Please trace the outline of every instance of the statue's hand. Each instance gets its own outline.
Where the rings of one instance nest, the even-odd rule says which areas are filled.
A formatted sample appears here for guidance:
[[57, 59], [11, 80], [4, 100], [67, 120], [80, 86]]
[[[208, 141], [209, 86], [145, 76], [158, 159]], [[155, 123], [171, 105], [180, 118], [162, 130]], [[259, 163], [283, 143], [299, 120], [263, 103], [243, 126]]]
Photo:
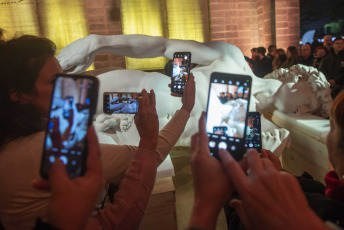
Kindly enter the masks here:
[[61, 50], [57, 58], [64, 72], [73, 73], [78, 73], [83, 72], [93, 63], [96, 53], [96, 43], [97, 45], [96, 35], [89, 35], [89, 36], [77, 40], [68, 45]]

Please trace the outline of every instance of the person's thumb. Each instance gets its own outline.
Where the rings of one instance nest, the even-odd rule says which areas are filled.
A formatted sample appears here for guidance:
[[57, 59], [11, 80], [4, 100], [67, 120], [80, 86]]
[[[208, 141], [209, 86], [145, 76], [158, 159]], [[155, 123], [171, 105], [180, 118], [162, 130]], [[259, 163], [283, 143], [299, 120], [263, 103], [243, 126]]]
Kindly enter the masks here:
[[66, 167], [65, 166], [61, 159], [57, 158], [51, 170], [49, 177], [50, 184], [52, 188], [58, 184], [63, 183], [68, 180], [70, 179], [67, 173]]

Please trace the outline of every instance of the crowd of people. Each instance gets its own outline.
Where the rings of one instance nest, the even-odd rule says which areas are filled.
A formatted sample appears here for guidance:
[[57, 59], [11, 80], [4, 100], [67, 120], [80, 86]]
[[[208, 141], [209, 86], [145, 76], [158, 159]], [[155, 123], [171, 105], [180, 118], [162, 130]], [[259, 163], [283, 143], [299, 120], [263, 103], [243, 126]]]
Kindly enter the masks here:
[[[45, 38], [25, 35], [6, 41], [0, 36], [0, 215], [0, 221], [5, 229], [138, 229], [147, 206], [155, 181], [157, 168], [174, 146], [184, 129], [195, 103], [195, 81], [192, 73], [182, 95], [171, 95], [182, 97], [182, 105], [167, 125], [159, 131], [155, 94], [152, 89], [149, 94], [143, 88], [139, 103], [139, 109], [135, 117], [135, 123], [140, 136], [139, 146], [99, 144], [93, 127], [89, 127], [87, 136], [89, 149], [86, 175], [72, 179], [68, 177], [63, 161], [56, 160], [48, 181], [40, 180], [39, 170], [54, 75], [63, 71], [54, 55], [56, 48], [53, 42]], [[344, 227], [344, 121], [344, 95], [342, 91], [335, 99], [330, 115], [331, 128], [326, 142], [330, 161], [335, 169], [325, 176], [326, 187], [321, 187], [315, 181], [316, 186], [305, 186], [304, 181], [282, 170], [279, 160], [269, 150], [262, 150], [261, 154], [254, 150], [249, 150], [241, 162], [236, 162], [226, 150], [220, 150], [221, 162], [210, 156], [209, 151], [204, 112], [199, 119], [199, 131], [191, 137], [191, 163], [194, 180], [195, 200], [190, 220], [187, 229], [215, 229], [218, 213], [230, 199], [230, 210], [226, 211], [229, 229], [304, 229], [339, 229]], [[104, 181], [119, 184], [119, 190], [114, 196], [114, 202], [93, 216], [91, 214]], [[257, 50], [260, 61], [264, 64], [274, 60], [278, 52], [274, 46], [268, 48], [270, 56], [265, 56], [265, 48]], [[275, 61], [275, 66], [295, 62], [294, 48], [287, 50], [286, 61]], [[337, 38], [331, 51], [336, 56], [343, 48], [339, 49], [343, 40]], [[331, 75], [335, 84], [340, 84], [342, 79]], [[235, 196], [234, 190], [240, 197]]]
[[283, 48], [278, 48], [274, 45], [270, 45], [268, 48], [268, 53], [266, 56], [266, 49], [263, 47], [254, 48], [251, 50], [252, 56], [251, 58], [245, 57], [246, 60], [250, 65], [255, 75], [259, 77], [263, 77], [274, 70], [281, 68], [289, 68], [294, 65], [299, 64], [316, 68], [323, 73], [331, 85], [332, 91], [332, 96], [334, 99], [340, 91], [344, 89], [344, 39], [340, 36], [334, 39], [333, 39], [331, 35], [325, 35], [322, 44], [318, 44], [317, 42], [313, 42], [314, 44], [307, 43], [300, 46], [300, 50], [295, 46], [289, 46], [285, 52]]

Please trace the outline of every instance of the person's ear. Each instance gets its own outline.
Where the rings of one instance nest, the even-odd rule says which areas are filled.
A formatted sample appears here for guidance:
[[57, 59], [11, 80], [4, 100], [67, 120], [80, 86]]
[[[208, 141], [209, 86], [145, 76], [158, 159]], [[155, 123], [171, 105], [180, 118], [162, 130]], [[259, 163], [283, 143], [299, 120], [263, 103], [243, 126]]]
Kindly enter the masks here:
[[27, 93], [24, 93], [14, 89], [11, 89], [9, 92], [9, 96], [11, 101], [14, 102], [16, 102], [20, 104], [28, 104], [32, 101], [32, 97], [31, 94]]

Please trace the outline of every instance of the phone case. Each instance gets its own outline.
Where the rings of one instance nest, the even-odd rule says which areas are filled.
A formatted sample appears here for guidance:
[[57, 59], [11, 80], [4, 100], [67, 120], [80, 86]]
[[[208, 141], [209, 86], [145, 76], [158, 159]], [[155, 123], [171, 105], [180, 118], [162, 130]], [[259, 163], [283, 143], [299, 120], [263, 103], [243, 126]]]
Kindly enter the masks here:
[[208, 134], [210, 153], [214, 156], [219, 159], [218, 152], [219, 149], [226, 149], [236, 160], [240, 160], [246, 151], [245, 146], [245, 141], [247, 121], [247, 116], [250, 100], [251, 84], [252, 80], [250, 76], [225, 73], [213, 72], [210, 79], [206, 117], [206, 130]]
[[53, 164], [58, 158], [63, 161], [66, 166], [67, 172], [70, 178], [84, 175], [86, 169], [86, 161], [88, 153], [88, 148], [86, 135], [88, 127], [92, 124], [93, 118], [96, 108], [99, 82], [97, 78], [92, 76], [69, 75], [63, 74], [57, 74], [54, 83], [54, 87], [50, 104], [50, 109], [43, 151], [40, 173], [43, 178], [47, 179]]
[[190, 73], [191, 59], [191, 53], [189, 52], [175, 52], [173, 56], [173, 69], [171, 79], [171, 91], [172, 93], [183, 94], [186, 83], [188, 79]]

